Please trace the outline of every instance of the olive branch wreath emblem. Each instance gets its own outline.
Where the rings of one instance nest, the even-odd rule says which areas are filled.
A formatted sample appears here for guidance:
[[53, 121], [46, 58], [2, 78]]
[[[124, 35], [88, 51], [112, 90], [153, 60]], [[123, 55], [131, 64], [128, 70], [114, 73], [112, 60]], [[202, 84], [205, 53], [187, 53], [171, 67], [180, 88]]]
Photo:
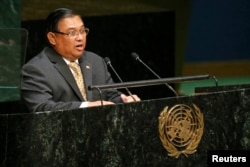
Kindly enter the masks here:
[[193, 154], [197, 151], [196, 149], [200, 141], [203, 134], [204, 124], [203, 119], [203, 115], [198, 107], [193, 103], [193, 108], [187, 105], [183, 104], [178, 104], [169, 109], [167, 105], [161, 113], [160, 113], [158, 126], [159, 134], [160, 139], [164, 148], [168, 151], [168, 155], [172, 157], [178, 158], [183, 153], [187, 158], [189, 154]]

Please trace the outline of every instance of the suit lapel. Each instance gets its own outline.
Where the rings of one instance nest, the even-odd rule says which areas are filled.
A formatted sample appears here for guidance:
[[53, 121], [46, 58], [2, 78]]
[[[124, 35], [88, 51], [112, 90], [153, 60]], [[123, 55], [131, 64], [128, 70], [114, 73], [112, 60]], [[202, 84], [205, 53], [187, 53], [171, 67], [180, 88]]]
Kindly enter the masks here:
[[64, 78], [66, 81], [70, 86], [76, 94], [81, 101], [85, 101], [84, 100], [77, 85], [72, 73], [66, 63], [61, 56], [57, 54], [54, 50], [49, 48], [48, 51], [51, 53], [47, 54], [51, 61], [54, 65], [55, 67]]

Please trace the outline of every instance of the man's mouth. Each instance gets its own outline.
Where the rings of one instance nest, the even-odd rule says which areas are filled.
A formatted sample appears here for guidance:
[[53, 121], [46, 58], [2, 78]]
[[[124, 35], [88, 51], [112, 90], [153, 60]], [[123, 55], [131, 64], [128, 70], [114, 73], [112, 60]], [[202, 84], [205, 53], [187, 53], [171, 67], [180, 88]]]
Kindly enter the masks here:
[[77, 50], [78, 50], [82, 51], [83, 49], [83, 45], [81, 44], [77, 45], [76, 46]]

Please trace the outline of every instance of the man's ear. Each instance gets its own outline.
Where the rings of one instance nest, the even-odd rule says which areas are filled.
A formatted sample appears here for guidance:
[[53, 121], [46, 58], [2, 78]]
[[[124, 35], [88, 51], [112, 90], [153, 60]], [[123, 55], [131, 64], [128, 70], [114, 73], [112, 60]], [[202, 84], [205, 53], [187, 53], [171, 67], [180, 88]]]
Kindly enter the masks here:
[[54, 38], [56, 38], [54, 33], [50, 32], [47, 33], [47, 38], [51, 45], [55, 45], [56, 43], [56, 39]]

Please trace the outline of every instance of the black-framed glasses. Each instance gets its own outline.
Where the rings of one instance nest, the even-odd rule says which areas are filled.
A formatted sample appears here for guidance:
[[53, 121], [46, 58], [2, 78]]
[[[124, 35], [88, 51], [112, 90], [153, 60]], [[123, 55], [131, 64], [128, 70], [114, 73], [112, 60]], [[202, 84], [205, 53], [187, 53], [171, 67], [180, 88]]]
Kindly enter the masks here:
[[74, 38], [80, 34], [81, 35], [87, 35], [89, 32], [89, 28], [83, 28], [78, 31], [76, 30], [71, 31], [67, 33], [62, 32], [58, 31], [52, 31], [55, 33], [67, 36], [70, 38]]

